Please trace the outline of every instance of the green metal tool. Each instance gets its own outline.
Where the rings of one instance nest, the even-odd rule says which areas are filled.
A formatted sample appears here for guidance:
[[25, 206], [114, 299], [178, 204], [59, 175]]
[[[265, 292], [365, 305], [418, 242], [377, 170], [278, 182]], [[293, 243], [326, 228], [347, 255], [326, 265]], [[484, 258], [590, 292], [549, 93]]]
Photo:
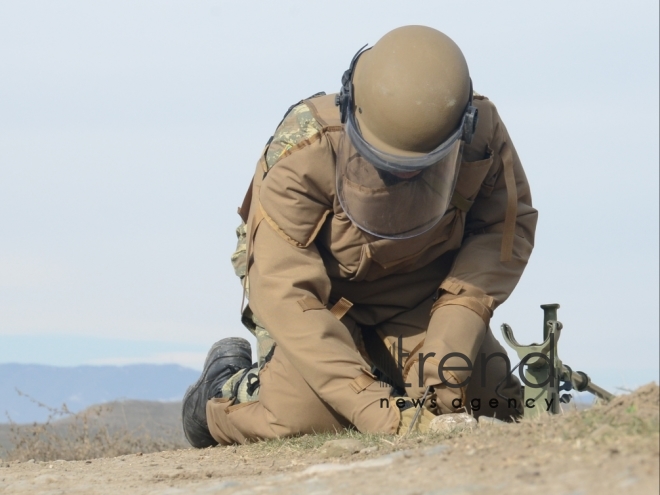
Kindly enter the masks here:
[[558, 358], [557, 345], [563, 326], [557, 319], [557, 312], [559, 304], [540, 305], [544, 312], [543, 327], [543, 343], [539, 344], [523, 345], [519, 344], [514, 337], [511, 327], [506, 323], [501, 326], [504, 339], [511, 348], [515, 350], [521, 360], [519, 366], [524, 369], [524, 409], [526, 417], [535, 416], [545, 411], [555, 414], [561, 412], [560, 403], [570, 402], [571, 394], [560, 395], [560, 391], [587, 391], [606, 401], [611, 400], [615, 395], [594, 384], [586, 373], [580, 371], [574, 372]]

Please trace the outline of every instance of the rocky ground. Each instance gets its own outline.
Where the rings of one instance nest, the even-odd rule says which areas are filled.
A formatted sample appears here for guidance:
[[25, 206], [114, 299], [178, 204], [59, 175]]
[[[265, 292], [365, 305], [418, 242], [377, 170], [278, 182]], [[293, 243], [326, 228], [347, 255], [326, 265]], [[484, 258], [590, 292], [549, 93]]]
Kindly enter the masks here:
[[0, 461], [0, 494], [62, 494], [66, 493], [105, 494], [130, 494], [347, 493], [375, 494], [390, 493], [422, 494], [513, 493], [605, 493], [659, 493], [659, 388], [651, 384], [602, 406], [505, 425], [484, 423], [471, 429], [401, 439], [348, 432], [334, 437], [318, 435], [232, 447], [219, 447], [202, 450], [187, 449], [75, 461]]

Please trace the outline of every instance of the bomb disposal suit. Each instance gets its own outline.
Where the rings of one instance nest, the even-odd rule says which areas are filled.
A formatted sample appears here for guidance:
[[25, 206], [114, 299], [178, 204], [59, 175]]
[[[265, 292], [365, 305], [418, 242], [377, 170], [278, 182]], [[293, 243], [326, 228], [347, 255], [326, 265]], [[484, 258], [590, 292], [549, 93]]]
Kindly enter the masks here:
[[[397, 396], [418, 400], [426, 393], [423, 417], [462, 411], [509, 420], [521, 415], [520, 383], [510, 374], [506, 354], [488, 327], [494, 310], [508, 298], [521, 276], [532, 250], [537, 217], [521, 162], [493, 103], [474, 92], [464, 57], [452, 40], [437, 30], [420, 26], [405, 26], [386, 34], [373, 48], [359, 51], [344, 75], [340, 94], [314, 96], [291, 108], [264, 150], [241, 213], [246, 225], [243, 247], [234, 257], [250, 300], [243, 317], [259, 339], [259, 366], [248, 374], [239, 372], [206, 402], [206, 419], [213, 442], [226, 444], [306, 433], [334, 431], [351, 426], [362, 432], [395, 434], [406, 424], [406, 412], [396, 405]], [[238, 378], [248, 385], [249, 393], [238, 393]]]

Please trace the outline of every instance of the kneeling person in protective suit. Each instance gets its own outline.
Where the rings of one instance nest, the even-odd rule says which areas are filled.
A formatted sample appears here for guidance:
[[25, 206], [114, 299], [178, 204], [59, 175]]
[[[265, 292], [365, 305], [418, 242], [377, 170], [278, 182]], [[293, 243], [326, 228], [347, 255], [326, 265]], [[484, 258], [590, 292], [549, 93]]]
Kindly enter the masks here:
[[242, 339], [224, 339], [211, 348], [201, 379], [186, 392], [183, 409], [184, 430], [192, 445], [199, 447], [353, 428], [362, 432], [396, 434], [409, 424], [414, 408], [397, 408], [396, 396], [405, 395], [405, 405], [427, 393], [420, 426], [434, 415], [463, 412], [512, 420], [521, 414], [520, 384], [509, 372], [508, 358], [488, 327], [494, 309], [512, 293], [531, 254], [537, 215], [521, 163], [493, 103], [473, 91], [467, 65], [459, 48], [445, 35], [429, 27], [407, 26], [390, 31], [372, 48], [358, 52], [344, 75], [339, 95], [316, 95], [291, 107], [263, 152], [241, 212], [245, 225], [239, 229], [239, 248], [233, 259], [250, 300], [242, 319], [259, 339], [259, 361], [251, 366], [250, 345]]

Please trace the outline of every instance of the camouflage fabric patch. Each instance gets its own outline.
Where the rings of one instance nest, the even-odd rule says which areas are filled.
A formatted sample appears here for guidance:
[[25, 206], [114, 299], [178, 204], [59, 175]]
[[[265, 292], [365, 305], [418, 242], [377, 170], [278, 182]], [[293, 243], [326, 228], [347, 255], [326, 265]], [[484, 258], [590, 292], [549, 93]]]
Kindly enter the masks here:
[[275, 342], [270, 335], [266, 329], [261, 326], [257, 324], [255, 329], [254, 334], [257, 340], [257, 344], [258, 366], [260, 370], [265, 363], [265, 359], [268, 355], [275, 344]]
[[237, 276], [241, 279], [245, 276], [246, 272], [247, 259], [246, 250], [246, 225], [242, 222], [241, 225], [236, 229], [237, 245], [235, 252], [231, 255], [231, 262]]
[[306, 104], [302, 103], [291, 110], [277, 129], [266, 153], [266, 162], [269, 170], [283, 157], [293, 148], [304, 141], [308, 140], [321, 131], [322, 127], [314, 118], [312, 112]]
[[243, 313], [242, 322], [257, 339], [257, 363], [249, 370], [243, 369], [234, 374], [222, 387], [222, 393], [223, 397], [236, 397], [236, 403], [241, 403], [258, 400], [260, 387], [258, 379], [258, 375], [266, 363], [265, 360], [268, 356], [275, 345], [275, 342], [264, 327], [260, 323], [256, 316], [254, 316], [248, 306]]
[[244, 403], [258, 400], [259, 394], [259, 385], [254, 386], [257, 380], [255, 370], [248, 370], [242, 369], [233, 375], [222, 387], [222, 397], [235, 397], [235, 403]]
[[275, 343], [267, 330], [263, 326], [256, 316], [252, 312], [248, 304], [242, 315], [241, 321], [246, 328], [257, 338], [257, 346], [258, 366], [260, 370], [265, 363], [265, 358], [267, 357]]
[[254, 328], [249, 330], [257, 337], [257, 351], [258, 357], [257, 366], [249, 370], [243, 369], [234, 374], [222, 387], [222, 397], [236, 397], [236, 403], [243, 403], [258, 400], [260, 387], [258, 376], [265, 363], [265, 359], [271, 351], [275, 343], [266, 330], [256, 322], [259, 322], [253, 314], [250, 318], [255, 325]]

